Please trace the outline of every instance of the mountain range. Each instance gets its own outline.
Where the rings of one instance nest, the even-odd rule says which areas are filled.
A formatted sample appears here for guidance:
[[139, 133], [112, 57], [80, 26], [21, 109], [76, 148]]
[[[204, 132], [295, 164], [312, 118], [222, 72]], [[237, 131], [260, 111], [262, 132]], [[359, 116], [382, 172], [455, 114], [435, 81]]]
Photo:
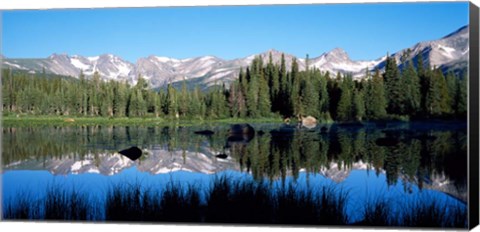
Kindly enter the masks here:
[[[259, 54], [255, 54], [242, 58], [227, 60], [212, 56], [206, 56], [184, 59], [177, 59], [153, 55], [138, 59], [134, 64], [110, 53], [92, 57], [84, 57], [79, 55], [53, 54], [47, 58], [33, 59], [6, 58], [2, 57], [2, 67], [27, 71], [31, 73], [38, 73], [43, 72], [67, 76], [78, 77], [82, 71], [88, 78], [96, 71], [106, 80], [117, 80], [135, 84], [139, 75], [147, 80], [152, 88], [163, 87], [167, 84], [185, 81], [198, 84], [205, 88], [216, 84], [229, 83], [237, 78], [240, 68], [249, 66], [255, 56], [259, 56], [263, 59], [264, 63], [268, 62], [270, 54], [274, 63], [280, 64], [281, 55], [284, 54], [287, 68], [291, 67], [292, 59], [296, 58], [300, 70], [304, 70], [307, 65], [306, 59], [298, 58], [293, 55], [272, 49]], [[433, 67], [440, 67], [443, 71], [452, 70], [456, 71], [465, 69], [468, 65], [469, 41], [469, 30], [467, 25], [440, 39], [420, 42], [411, 47], [403, 49], [390, 55], [396, 59], [398, 65], [402, 66], [401, 57], [405, 52], [410, 51], [409, 56], [415, 62], [420, 58]], [[374, 60], [351, 60], [347, 52], [340, 48], [336, 48], [317, 57], [309, 58], [309, 67], [315, 67], [324, 72], [350, 74], [355, 78], [362, 78], [367, 70], [371, 72], [376, 69], [383, 70], [385, 66], [386, 55]]]
[[[229, 170], [239, 172], [244, 172], [237, 161], [231, 157], [224, 159], [217, 159], [214, 155], [219, 153], [203, 146], [200, 151], [187, 151], [148, 150], [149, 155], [144, 160], [138, 161], [133, 161], [117, 153], [110, 153], [96, 154], [97, 158], [92, 154], [81, 159], [73, 158], [66, 158], [62, 159], [54, 158], [48, 158], [39, 163], [37, 160], [27, 160], [6, 164], [3, 168], [3, 172], [18, 170], [45, 170], [54, 175], [61, 175], [95, 173], [106, 176], [110, 176], [118, 174], [134, 166], [141, 172], [149, 173], [153, 175], [160, 174], [171, 174], [178, 171], [211, 175]], [[465, 187], [459, 188], [455, 186], [454, 182], [443, 174], [433, 174], [426, 180], [422, 188], [440, 191], [448, 194], [464, 202], [467, 202], [467, 192]], [[364, 170], [375, 171], [371, 165], [360, 160], [347, 167], [340, 167], [337, 162], [331, 162], [328, 168], [322, 167], [318, 173], [338, 184], [344, 182], [350, 175], [353, 170]], [[399, 180], [408, 181], [408, 177], [400, 175]], [[386, 174], [385, 170], [381, 170], [381, 174]], [[305, 172], [305, 169], [300, 169], [299, 172]], [[287, 170], [288, 174], [291, 175], [291, 170]]]

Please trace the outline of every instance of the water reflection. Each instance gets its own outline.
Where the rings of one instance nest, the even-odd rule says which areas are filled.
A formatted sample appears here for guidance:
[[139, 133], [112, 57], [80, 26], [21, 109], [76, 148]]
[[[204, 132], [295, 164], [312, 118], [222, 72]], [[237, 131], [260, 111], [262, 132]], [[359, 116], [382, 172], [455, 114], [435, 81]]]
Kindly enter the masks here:
[[[173, 174], [190, 182], [199, 178], [205, 183], [209, 178], [201, 175], [232, 172], [237, 176], [247, 175], [257, 181], [269, 180], [284, 185], [290, 180], [296, 182], [302, 180], [308, 185], [317, 185], [328, 182], [348, 188], [360, 189], [363, 195], [359, 201], [366, 201], [368, 190], [375, 192], [389, 191], [389, 196], [393, 196], [391, 190], [400, 190], [401, 196], [434, 190], [466, 203], [467, 195], [466, 174], [467, 152], [466, 124], [450, 123], [392, 123], [380, 126], [371, 123], [364, 126], [322, 125], [312, 130], [276, 124], [253, 124], [254, 132], [239, 135], [232, 134], [230, 125], [212, 125], [148, 127], [117, 127], [113, 126], [77, 127], [37, 127], [3, 128], [2, 144], [3, 173], [4, 185], [18, 190], [21, 183], [29, 183], [37, 173], [31, 170], [46, 170], [55, 176], [80, 177], [100, 186], [107, 184], [106, 176], [129, 176], [134, 179], [141, 173], [152, 175], [167, 174], [171, 180]], [[117, 152], [135, 145], [146, 151], [138, 160], [133, 161]], [[201, 130], [214, 132], [206, 134], [194, 133]], [[14, 195], [14, 193], [4, 191], [4, 195]], [[27, 176], [23, 182], [21, 176]], [[359, 209], [349, 209], [353, 212]]]
[[[427, 186], [447, 184], [458, 189], [466, 188], [466, 131], [464, 127], [452, 124], [432, 124], [428, 125], [422, 124], [395, 124], [389, 127], [379, 128], [373, 124], [362, 127], [345, 127], [329, 124], [328, 129], [306, 130], [280, 125], [254, 125], [257, 134], [248, 136], [240, 135], [241, 139], [232, 139], [229, 125], [179, 127], [117, 127], [113, 126], [9, 128], [3, 128], [3, 170], [22, 169], [26, 170], [45, 169], [55, 174], [82, 173], [93, 172], [111, 175], [134, 165], [141, 171], [147, 171], [153, 174], [179, 170], [207, 173], [213, 173], [225, 170], [237, 170], [250, 173], [257, 181], [266, 178], [271, 180], [284, 179], [291, 174], [296, 179], [301, 171], [312, 173], [320, 173], [331, 178], [336, 182], [342, 182], [352, 169], [360, 169], [371, 170], [377, 174], [385, 172], [387, 185], [395, 185], [400, 179], [406, 191], [410, 191], [412, 185]], [[131, 161], [120, 156], [117, 151], [136, 145], [149, 152], [136, 161]], [[194, 134], [200, 129], [212, 130], [213, 134], [206, 136]], [[226, 159], [217, 158], [218, 154], [226, 154]]]

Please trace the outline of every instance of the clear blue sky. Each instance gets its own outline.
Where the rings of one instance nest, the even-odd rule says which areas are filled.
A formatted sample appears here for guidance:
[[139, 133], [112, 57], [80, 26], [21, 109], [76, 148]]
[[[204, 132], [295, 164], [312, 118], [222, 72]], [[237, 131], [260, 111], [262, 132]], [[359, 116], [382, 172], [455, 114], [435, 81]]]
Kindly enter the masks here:
[[184, 7], [109, 9], [57, 10], [4, 11], [2, 15], [2, 54], [10, 58], [43, 58], [55, 53], [76, 54], [86, 56], [93, 56], [106, 53], [112, 53], [132, 62], [139, 58], [154, 55], [171, 57], [180, 59], [208, 55], [212, 55], [226, 59], [239, 58], [265, 51], [272, 48], [304, 58], [307, 53], [313, 58], [336, 47], [344, 48], [352, 59], [375, 59], [389, 52], [393, 53], [421, 41], [438, 39], [468, 24], [468, 2], [451, 3], [342, 4], [315, 5], [265, 6], [221, 7]]

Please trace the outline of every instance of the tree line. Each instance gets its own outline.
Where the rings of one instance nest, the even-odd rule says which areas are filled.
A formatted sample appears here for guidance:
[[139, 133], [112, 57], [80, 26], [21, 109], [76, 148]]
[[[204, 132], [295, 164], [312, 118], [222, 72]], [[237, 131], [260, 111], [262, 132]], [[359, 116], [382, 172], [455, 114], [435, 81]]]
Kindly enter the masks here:
[[184, 81], [180, 89], [175, 89], [170, 83], [165, 90], [161, 89], [157, 91], [150, 89], [146, 80], [140, 76], [134, 86], [121, 81], [102, 81], [98, 71], [89, 79], [82, 72], [77, 79], [43, 73], [34, 75], [24, 72], [16, 72], [8, 69], [2, 70], [3, 113], [38, 115], [91, 116], [112, 117], [154, 117], [198, 119], [293, 117], [312, 115], [320, 120], [351, 121], [377, 120], [399, 118], [466, 118], [467, 107], [467, 78], [450, 72], [445, 75], [440, 68], [423, 64], [423, 59], [418, 59], [416, 66], [406, 53], [402, 58], [401, 69], [397, 64], [395, 59], [387, 55], [384, 74], [377, 70], [372, 73], [366, 70], [364, 78], [355, 79], [349, 74], [333, 74], [309, 67], [308, 54], [306, 60], [306, 69], [300, 72], [297, 60], [293, 58], [291, 67], [288, 71], [283, 53], [280, 63], [274, 63], [271, 54], [266, 65], [260, 56], [256, 57], [249, 67], [239, 70], [238, 79], [227, 88], [225, 84], [212, 87], [207, 91], [203, 91], [197, 86], [192, 90], [188, 90]]

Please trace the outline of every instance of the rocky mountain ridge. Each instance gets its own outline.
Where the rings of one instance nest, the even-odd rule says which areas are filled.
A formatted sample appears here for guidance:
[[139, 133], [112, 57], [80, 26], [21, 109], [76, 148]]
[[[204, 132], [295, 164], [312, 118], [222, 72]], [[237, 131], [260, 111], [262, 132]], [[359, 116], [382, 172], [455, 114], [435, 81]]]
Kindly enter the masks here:
[[[223, 83], [227, 84], [238, 78], [239, 69], [249, 66], [255, 56], [260, 56], [266, 64], [272, 56], [273, 63], [279, 64], [284, 53], [287, 69], [291, 68], [292, 60], [296, 59], [300, 71], [306, 69], [308, 60], [273, 49], [264, 52], [237, 59], [227, 60], [212, 56], [206, 56], [183, 59], [177, 59], [153, 55], [138, 59], [134, 64], [112, 54], [107, 54], [91, 57], [85, 57], [77, 55], [55, 54], [43, 59], [13, 59], [2, 57], [2, 67], [26, 71], [33, 73], [45, 72], [68, 76], [77, 77], [82, 73], [86, 76], [92, 76], [96, 70], [104, 80], [125, 81], [134, 85], [140, 76], [146, 79], [152, 88], [164, 87], [169, 83], [194, 80], [205, 87]], [[408, 58], [415, 62], [421, 57], [425, 63], [447, 70], [452, 68], [459, 69], [465, 68], [468, 64], [469, 50], [469, 33], [467, 25], [438, 40], [420, 42], [411, 47], [406, 48], [391, 55], [401, 67], [403, 54], [409, 52]], [[309, 58], [308, 67], [317, 68], [324, 72], [350, 74], [355, 78], [362, 78], [367, 70], [384, 69], [386, 55], [374, 60], [352, 61], [347, 52], [340, 48], [336, 48], [317, 57]]]

